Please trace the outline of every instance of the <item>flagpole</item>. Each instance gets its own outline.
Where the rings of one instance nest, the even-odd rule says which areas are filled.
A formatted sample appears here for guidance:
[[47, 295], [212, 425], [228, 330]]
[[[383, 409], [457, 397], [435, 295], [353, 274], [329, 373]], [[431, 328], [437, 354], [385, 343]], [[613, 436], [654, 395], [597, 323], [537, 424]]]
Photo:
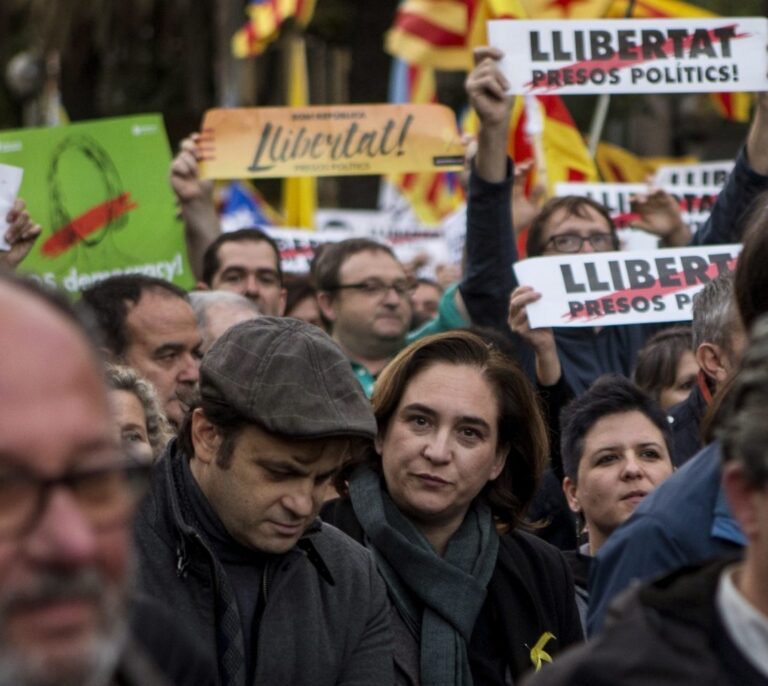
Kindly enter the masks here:
[[[610, 103], [610, 94], [603, 93], [599, 96], [595, 110], [591, 122], [588, 139], [588, 147], [591, 157], [595, 158], [598, 145], [601, 138], [608, 112]], [[631, 18], [634, 10], [635, 0], [629, 0], [625, 14], [625, 18]]]

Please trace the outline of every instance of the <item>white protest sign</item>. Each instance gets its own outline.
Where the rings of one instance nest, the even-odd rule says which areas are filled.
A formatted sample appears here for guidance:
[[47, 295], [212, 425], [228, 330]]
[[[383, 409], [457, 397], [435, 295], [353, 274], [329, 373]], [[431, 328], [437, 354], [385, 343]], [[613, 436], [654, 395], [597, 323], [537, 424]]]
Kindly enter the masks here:
[[316, 211], [315, 222], [319, 232], [323, 233], [328, 230], [349, 232], [348, 236], [371, 238], [389, 245], [401, 262], [410, 262], [418, 257], [423, 261], [423, 266], [418, 270], [417, 276], [427, 278], [435, 278], [437, 265], [452, 263], [451, 254], [443, 236], [443, 230], [436, 228], [426, 228], [404, 215], [395, 216], [392, 212], [386, 210], [382, 211], [338, 209], [324, 209]]
[[21, 185], [23, 174], [23, 169], [19, 167], [4, 164], [0, 164], [0, 250], [10, 250], [11, 246], [7, 242], [4, 237], [9, 225], [5, 219], [7, 214], [13, 206], [18, 194]]
[[690, 320], [692, 298], [707, 283], [721, 274], [733, 271], [742, 245], [736, 244], [636, 252], [607, 252], [530, 258], [513, 265], [519, 284], [531, 286], [542, 294], [542, 299], [526, 307], [531, 328], [601, 326]]
[[496, 20], [488, 22], [489, 44], [506, 53], [500, 67], [510, 83], [510, 92], [517, 94], [573, 94], [758, 91], [766, 89], [768, 65], [768, 20], [763, 18], [724, 17], [722, 18], [577, 20], [559, 21]]
[[690, 165], [666, 165], [658, 168], [654, 178], [654, 183], [659, 186], [709, 186], [722, 187], [734, 166], [734, 160], [724, 160]]
[[[607, 208], [618, 229], [632, 227], [639, 218], [639, 214], [631, 210], [631, 197], [649, 194], [649, 186], [641, 184], [606, 183], [558, 183], [555, 187], [556, 196], [573, 195], [591, 198]], [[695, 232], [705, 223], [717, 198], [720, 189], [716, 187], [680, 186], [668, 186], [661, 189], [676, 199], [681, 212], [682, 220]]]
[[311, 261], [318, 246], [324, 243], [340, 241], [351, 237], [349, 232], [328, 230], [323, 232], [317, 232], [294, 228], [281, 228], [267, 227], [267, 233], [277, 242], [280, 253], [282, 268], [284, 272], [293, 273], [308, 273]]

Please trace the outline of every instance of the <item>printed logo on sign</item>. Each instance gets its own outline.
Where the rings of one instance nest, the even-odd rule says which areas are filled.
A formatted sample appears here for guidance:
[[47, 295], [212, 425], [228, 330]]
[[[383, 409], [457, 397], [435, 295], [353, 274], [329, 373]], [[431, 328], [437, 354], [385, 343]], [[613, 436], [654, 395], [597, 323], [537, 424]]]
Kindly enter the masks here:
[[137, 124], [131, 127], [131, 131], [134, 136], [139, 136], [144, 135], [153, 134], [157, 133], [158, 129], [157, 125], [153, 124], [143, 125]]
[[463, 164], [464, 160], [463, 156], [437, 156], [433, 158], [433, 163], [436, 167], [445, 166], [451, 166], [459, 164]]
[[23, 150], [23, 146], [21, 141], [8, 141], [6, 142], [0, 142], [0, 153], [19, 152]]

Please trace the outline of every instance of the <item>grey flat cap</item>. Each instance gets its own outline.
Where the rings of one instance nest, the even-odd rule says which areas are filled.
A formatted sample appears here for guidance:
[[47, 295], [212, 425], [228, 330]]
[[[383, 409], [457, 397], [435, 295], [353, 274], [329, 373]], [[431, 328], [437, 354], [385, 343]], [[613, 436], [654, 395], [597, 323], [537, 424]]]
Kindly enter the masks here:
[[376, 422], [370, 404], [353, 372], [349, 361], [331, 338], [318, 327], [296, 319], [263, 316], [257, 319], [240, 323], [226, 331], [213, 345], [203, 358], [200, 371], [200, 391], [201, 397], [230, 406], [240, 414], [269, 431], [289, 438], [304, 439], [341, 436], [376, 437]]

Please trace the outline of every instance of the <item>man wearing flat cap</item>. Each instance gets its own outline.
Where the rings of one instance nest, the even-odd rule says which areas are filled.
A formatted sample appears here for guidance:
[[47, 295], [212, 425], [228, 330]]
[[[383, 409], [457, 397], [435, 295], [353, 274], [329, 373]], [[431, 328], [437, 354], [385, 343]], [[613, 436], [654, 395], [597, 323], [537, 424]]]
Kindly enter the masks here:
[[393, 680], [388, 599], [369, 552], [316, 516], [338, 469], [372, 442], [377, 427], [370, 406], [346, 359], [331, 339], [316, 327], [297, 320], [263, 317], [228, 329], [204, 357], [200, 372], [200, 401], [188, 412], [179, 434], [156, 467], [151, 490], [139, 513], [137, 528], [140, 587], [170, 606], [178, 618], [204, 640], [218, 664], [220, 684], [236, 686], [279, 684], [302, 686], [391, 684]]

